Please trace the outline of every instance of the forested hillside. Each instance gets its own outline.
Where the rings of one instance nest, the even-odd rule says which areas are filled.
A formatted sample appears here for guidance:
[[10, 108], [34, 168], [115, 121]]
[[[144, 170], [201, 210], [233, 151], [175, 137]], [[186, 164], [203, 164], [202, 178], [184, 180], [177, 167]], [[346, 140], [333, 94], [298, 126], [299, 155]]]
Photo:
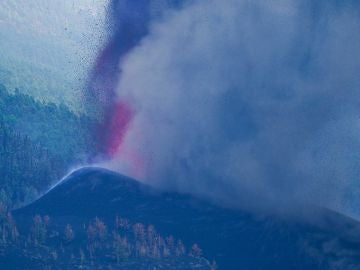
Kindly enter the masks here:
[[0, 257], [0, 269], [7, 269], [47, 269], [51, 270], [62, 269], [126, 269], [130, 270], [167, 269], [186, 270], [190, 269], [205, 270], [218, 270], [215, 260], [212, 264], [203, 257], [201, 248], [196, 244], [186, 248], [182, 241], [171, 235], [165, 236], [158, 233], [153, 225], [146, 225], [138, 222], [134, 223], [127, 219], [116, 216], [110, 224], [98, 218], [87, 220], [80, 226], [67, 223], [63, 224], [58, 220], [53, 220], [52, 217], [36, 215], [28, 220], [21, 219], [21, 225], [17, 227], [16, 220], [6, 209], [0, 207]]
[[0, 197], [1, 201], [12, 206], [17, 205], [34, 198], [40, 192], [49, 187], [49, 185], [63, 176], [71, 165], [85, 163], [92, 154], [92, 145], [91, 130], [94, 122], [87, 117], [73, 113], [65, 106], [39, 102], [30, 96], [22, 94], [18, 91], [11, 95], [4, 86], [0, 84]]

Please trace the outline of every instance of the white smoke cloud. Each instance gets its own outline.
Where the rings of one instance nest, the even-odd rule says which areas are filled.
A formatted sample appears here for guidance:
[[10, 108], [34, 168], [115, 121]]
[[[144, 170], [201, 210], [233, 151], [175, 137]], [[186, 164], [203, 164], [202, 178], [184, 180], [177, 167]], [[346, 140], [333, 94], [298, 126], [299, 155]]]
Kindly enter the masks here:
[[150, 34], [126, 58], [121, 64], [123, 73], [118, 88], [119, 99], [133, 103], [137, 113], [125, 140], [125, 148], [110, 165], [127, 174], [138, 176], [128, 163], [129, 157], [126, 153], [135, 152], [143, 157], [145, 170], [143, 179], [165, 187], [229, 200], [242, 205], [258, 201], [287, 203], [291, 200], [313, 203], [356, 214], [354, 195], [359, 190], [356, 183], [359, 177], [360, 145], [360, 30], [359, 8], [351, 2], [340, 4], [335, 1], [306, 1], [284, 0], [258, 1], [234, 0], [222, 1], [208, 0], [197, 2], [169, 15], [167, 19], [153, 25]]

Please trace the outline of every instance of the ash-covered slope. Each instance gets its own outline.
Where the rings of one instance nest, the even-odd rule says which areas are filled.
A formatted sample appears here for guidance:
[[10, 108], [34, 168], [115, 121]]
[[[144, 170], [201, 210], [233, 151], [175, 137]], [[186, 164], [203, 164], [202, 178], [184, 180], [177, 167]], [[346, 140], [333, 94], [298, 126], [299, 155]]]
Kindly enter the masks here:
[[73, 173], [64, 181], [38, 200], [28, 206], [14, 212], [16, 218], [22, 219], [37, 214], [48, 215], [52, 218], [65, 224], [69, 221], [78, 222], [97, 216], [112, 223], [114, 215], [118, 214], [133, 221], [148, 224], [154, 224], [160, 233], [173, 235], [184, 240], [185, 244], [198, 243], [202, 247], [205, 257], [216, 260], [220, 269], [272, 270], [337, 269], [345, 270], [352, 269], [360, 269], [360, 226], [357, 222], [331, 211], [323, 209], [311, 210], [312, 214], [302, 215], [308, 219], [282, 218], [248, 213], [238, 210], [221, 208], [189, 196], [175, 193], [163, 193], [129, 178], [103, 169], [95, 168], [85, 168]]

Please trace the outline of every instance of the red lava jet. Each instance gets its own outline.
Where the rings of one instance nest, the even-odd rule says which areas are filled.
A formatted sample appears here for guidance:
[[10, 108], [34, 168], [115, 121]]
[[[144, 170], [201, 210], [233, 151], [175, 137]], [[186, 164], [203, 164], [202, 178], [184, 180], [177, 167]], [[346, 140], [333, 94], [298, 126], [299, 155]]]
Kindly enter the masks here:
[[[134, 116], [135, 112], [133, 106], [125, 100], [119, 100], [116, 93], [116, 88], [121, 76], [121, 62], [124, 56], [131, 51], [148, 32], [147, 27], [149, 18], [148, 11], [149, 1], [140, 0], [140, 1], [114, 0], [109, 3], [108, 13], [110, 36], [109, 40], [100, 52], [89, 78], [86, 105], [89, 112], [96, 115], [100, 122], [95, 128], [95, 134], [97, 145], [97, 152], [102, 158], [111, 159], [118, 153], [123, 151], [122, 144], [130, 123]], [[138, 167], [139, 159], [138, 154], [132, 153], [129, 157], [129, 162], [135, 161], [134, 167]]]

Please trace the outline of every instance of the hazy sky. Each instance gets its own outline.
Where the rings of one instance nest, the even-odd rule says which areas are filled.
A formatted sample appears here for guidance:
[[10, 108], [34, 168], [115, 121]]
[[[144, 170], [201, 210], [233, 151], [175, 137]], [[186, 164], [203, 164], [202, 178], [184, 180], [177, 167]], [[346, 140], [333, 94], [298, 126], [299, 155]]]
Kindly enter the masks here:
[[20, 87], [22, 91], [34, 94], [39, 97], [57, 101], [71, 102], [73, 107], [79, 99], [88, 70], [93, 63], [93, 59], [97, 54], [99, 46], [105, 38], [106, 34], [105, 27], [105, 11], [108, 0], [83, 0], [79, 1], [71, 0], [64, 1], [58, 0], [1, 0], [0, 5], [0, 51], [0, 80], [10, 88]]

